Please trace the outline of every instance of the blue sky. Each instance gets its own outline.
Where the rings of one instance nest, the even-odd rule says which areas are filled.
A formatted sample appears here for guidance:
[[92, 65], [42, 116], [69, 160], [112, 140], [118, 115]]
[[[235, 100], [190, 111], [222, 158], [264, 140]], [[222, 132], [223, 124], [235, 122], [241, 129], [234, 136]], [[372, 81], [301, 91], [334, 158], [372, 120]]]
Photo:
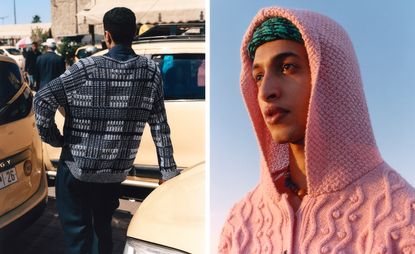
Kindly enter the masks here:
[[411, 184], [415, 186], [415, 177], [412, 160], [415, 156], [413, 145], [415, 140], [415, 74], [413, 60], [415, 56], [415, 38], [413, 14], [415, 10], [415, 2], [407, 1], [399, 6], [393, 1], [353, 1], [292, 0], [262, 1], [212, 0], [210, 5], [211, 19], [211, 42], [210, 46], [211, 58], [211, 99], [210, 103], [211, 121], [210, 133], [211, 183], [211, 239], [212, 253], [215, 253], [219, 234], [229, 209], [251, 189], [257, 184], [259, 176], [259, 159], [258, 148], [251, 123], [241, 97], [239, 86], [240, 62], [240, 46], [243, 35], [250, 22], [260, 8], [275, 5], [300, 9], [308, 9], [321, 13], [334, 19], [344, 27], [351, 37], [358, 57], [371, 119], [377, 143], [385, 161], [400, 172]]
[[51, 0], [2, 0], [1, 3], [0, 13], [0, 17], [6, 17], [3, 22], [0, 18], [0, 25], [5, 24], [14, 24], [14, 10], [13, 6], [15, 1], [16, 9], [16, 24], [22, 24], [31, 23], [33, 15], [37, 15], [40, 16], [42, 22], [51, 22]]

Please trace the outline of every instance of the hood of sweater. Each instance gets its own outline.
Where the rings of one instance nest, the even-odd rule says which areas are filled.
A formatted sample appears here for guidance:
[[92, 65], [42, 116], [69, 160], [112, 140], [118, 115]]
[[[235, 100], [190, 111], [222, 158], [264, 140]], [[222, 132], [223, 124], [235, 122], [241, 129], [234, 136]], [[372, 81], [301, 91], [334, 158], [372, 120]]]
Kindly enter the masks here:
[[277, 7], [273, 7], [260, 10], [251, 23], [244, 37], [241, 50], [242, 66], [240, 83], [243, 96], [257, 136], [261, 152], [261, 174], [260, 185], [270, 197], [279, 199], [280, 194], [274, 183], [273, 176], [287, 167], [289, 163], [289, 144], [279, 144], [274, 142], [264, 120], [259, 107], [257, 97], [258, 89], [252, 76], [252, 66], [253, 62], [248, 53], [247, 46], [251, 40], [256, 27], [266, 20], [272, 17], [282, 17], [291, 21], [300, 30], [308, 56], [311, 74], [311, 91], [305, 136], [305, 162], [308, 191], [310, 197], [341, 190], [373, 169], [383, 161], [377, 148], [370, 122], [357, 59], [351, 41], [342, 27], [328, 17], [310, 11], [286, 9]]

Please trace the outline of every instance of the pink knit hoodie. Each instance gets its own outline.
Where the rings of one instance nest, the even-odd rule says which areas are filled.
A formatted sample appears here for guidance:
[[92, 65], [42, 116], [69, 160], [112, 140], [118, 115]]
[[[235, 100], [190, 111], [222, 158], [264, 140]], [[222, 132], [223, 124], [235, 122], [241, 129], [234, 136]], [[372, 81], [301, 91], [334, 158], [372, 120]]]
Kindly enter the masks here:
[[[232, 208], [222, 233], [219, 253], [364, 253], [415, 253], [415, 193], [413, 188], [382, 159], [377, 148], [372, 131], [362, 86], [359, 68], [352, 44], [342, 27], [327, 17], [308, 11], [277, 8], [268, 8], [260, 11], [252, 22], [245, 35], [242, 45], [242, 54], [241, 88], [261, 149], [261, 177], [259, 185]], [[305, 196], [299, 208], [295, 213], [287, 201], [287, 195], [279, 192], [274, 183], [273, 178], [277, 172], [286, 168], [289, 162], [288, 145], [274, 143], [262, 117], [257, 101], [257, 88], [251, 74], [252, 61], [247, 53], [247, 47], [255, 28], [265, 20], [277, 16], [287, 18], [300, 30], [309, 58], [312, 86], [305, 139], [305, 161], [309, 194]]]

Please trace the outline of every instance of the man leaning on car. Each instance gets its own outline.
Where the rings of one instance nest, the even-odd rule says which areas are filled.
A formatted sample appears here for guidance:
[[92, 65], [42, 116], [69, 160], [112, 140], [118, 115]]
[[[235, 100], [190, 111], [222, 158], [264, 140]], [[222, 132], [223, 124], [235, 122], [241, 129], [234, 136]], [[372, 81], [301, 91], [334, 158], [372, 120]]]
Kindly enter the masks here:
[[[105, 38], [109, 51], [106, 55], [84, 58], [69, 68], [64, 74], [50, 82], [36, 94], [35, 101], [36, 123], [43, 141], [57, 147], [61, 146], [62, 150], [57, 173], [56, 186], [57, 206], [65, 237], [71, 253], [112, 253], [111, 216], [119, 204], [118, 200], [120, 184], [126, 177], [132, 166], [146, 122], [149, 123], [156, 148], [162, 177], [160, 183], [179, 174], [173, 156], [173, 150], [170, 138], [170, 131], [165, 112], [161, 74], [155, 62], [144, 57], [136, 55], [131, 47], [136, 31], [136, 21], [134, 13], [126, 8], [119, 7], [108, 11], [103, 18]], [[65, 107], [66, 117], [63, 137], [54, 123], [55, 112], [59, 106]]]

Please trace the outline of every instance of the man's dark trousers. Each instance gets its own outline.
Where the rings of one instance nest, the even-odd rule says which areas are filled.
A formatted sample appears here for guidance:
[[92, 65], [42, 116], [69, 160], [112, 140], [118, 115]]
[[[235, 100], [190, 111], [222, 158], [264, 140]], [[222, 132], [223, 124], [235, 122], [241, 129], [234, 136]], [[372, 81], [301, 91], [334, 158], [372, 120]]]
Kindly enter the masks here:
[[112, 216], [119, 204], [120, 183], [95, 183], [83, 182], [75, 178], [71, 173], [65, 162], [60, 160], [58, 167], [56, 182], [56, 190], [57, 206], [61, 223], [63, 228], [65, 239], [68, 245], [70, 254], [98, 254], [111, 254], [113, 249], [111, 223]]

